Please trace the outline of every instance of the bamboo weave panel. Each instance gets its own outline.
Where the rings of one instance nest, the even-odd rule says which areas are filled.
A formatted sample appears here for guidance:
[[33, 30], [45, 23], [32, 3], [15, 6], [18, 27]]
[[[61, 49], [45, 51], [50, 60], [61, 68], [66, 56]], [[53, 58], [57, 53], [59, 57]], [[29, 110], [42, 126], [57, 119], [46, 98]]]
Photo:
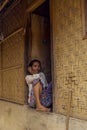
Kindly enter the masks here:
[[19, 103], [23, 103], [24, 101], [24, 89], [25, 91], [24, 84], [24, 78], [23, 71], [24, 73], [23, 67], [21, 68], [10, 70], [4, 71], [3, 74], [3, 87], [2, 98], [5, 99], [9, 99], [7, 100], [15, 102]]
[[20, 32], [16, 34], [7, 40], [2, 44], [2, 60], [3, 58], [2, 63], [3, 61], [2, 66], [4, 68], [17, 65], [19, 64], [23, 64], [24, 62], [24, 41], [23, 34], [24, 33]]
[[2, 45], [1, 43], [2, 49], [2, 53], [1, 51], [2, 58], [1, 56], [2, 60], [2, 67], [0, 71], [1, 77], [1, 83], [0, 87], [1, 91], [2, 94], [1, 94], [0, 98], [3, 99], [14, 102], [23, 104], [25, 101], [25, 93], [24, 76], [24, 40], [23, 31], [20, 32], [19, 32], [5, 41], [4, 41]]
[[[82, 30], [81, 15], [80, 0], [76, 1], [71, 0], [71, 1], [68, 0], [64, 1], [66, 0], [58, 1], [60, 0], [55, 0], [55, 11], [54, 15], [55, 27], [55, 34], [54, 39], [55, 37], [55, 42], [53, 43], [54, 53], [54, 68], [55, 76], [54, 74], [55, 83], [54, 81], [55, 92], [54, 107], [56, 112], [60, 112], [61, 113], [66, 114], [67, 110], [68, 98], [68, 94], [71, 89], [72, 91], [71, 110], [70, 115], [81, 119], [87, 119], [87, 40], [82, 41]], [[60, 1], [60, 5], [59, 3]]]

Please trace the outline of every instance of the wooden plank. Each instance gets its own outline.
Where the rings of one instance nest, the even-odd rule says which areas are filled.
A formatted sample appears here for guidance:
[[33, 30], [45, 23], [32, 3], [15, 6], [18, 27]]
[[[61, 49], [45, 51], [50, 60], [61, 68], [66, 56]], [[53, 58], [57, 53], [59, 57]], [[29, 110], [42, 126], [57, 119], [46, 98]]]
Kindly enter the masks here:
[[27, 12], [32, 12], [34, 10], [46, 1], [47, 0], [35, 0], [37, 1], [33, 1], [29, 6], [26, 11]]
[[85, 17], [86, 19], [85, 14], [86, 16], [85, 11], [85, 0], [81, 0], [81, 5], [82, 11], [81, 16], [82, 14], [82, 22], [83, 34], [83, 39], [86, 39], [87, 38], [86, 29], [86, 21]]
[[9, 39], [9, 38], [22, 31], [23, 29], [23, 27], [18, 29], [17, 30], [5, 38], [4, 39], [4, 40], [0, 42], [0, 44], [4, 42]]
[[1, 14], [1, 18], [3, 18], [7, 16], [17, 5], [22, 1], [20, 0], [15, 0], [11, 6], [3, 13], [5, 14]]
[[0, 12], [2, 10], [9, 1], [10, 0], [5, 0], [1, 6], [0, 7]]
[[67, 111], [66, 124], [66, 130], [69, 130], [69, 120], [70, 116], [71, 104], [72, 95], [72, 91], [69, 91], [68, 96], [68, 100]]
[[[2, 95], [2, 72], [0, 72], [0, 98]], [[2, 46], [0, 44], [0, 69], [2, 69]]]
[[[55, 30], [56, 26], [55, 21], [55, 5], [54, 0], [50, 0], [50, 4], [49, 2], [50, 6], [50, 31], [51, 45], [51, 66], [52, 80], [52, 85], [55, 86], [55, 80], [54, 82], [55, 77], [54, 72], [55, 74], [54, 69], [54, 65], [55, 67], [54, 62], [54, 48], [53, 43], [55, 43], [55, 32], [56, 34]], [[54, 86], [53, 93], [53, 104], [55, 101], [55, 88]], [[55, 105], [53, 105], [53, 111], [55, 111], [56, 107], [55, 109]]]
[[21, 68], [23, 65], [21, 63], [20, 65], [12, 66], [7, 68], [1, 69], [0, 70], [1, 72], [5, 71], [9, 71], [9, 70]]

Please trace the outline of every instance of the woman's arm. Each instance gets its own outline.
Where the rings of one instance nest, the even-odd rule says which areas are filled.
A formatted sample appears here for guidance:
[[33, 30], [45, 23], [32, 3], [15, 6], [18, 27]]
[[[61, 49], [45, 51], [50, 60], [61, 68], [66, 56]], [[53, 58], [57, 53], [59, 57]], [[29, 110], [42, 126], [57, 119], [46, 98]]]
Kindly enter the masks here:
[[27, 75], [25, 78], [27, 84], [28, 84], [32, 83], [35, 79], [39, 79], [40, 77], [40, 75], [38, 74], [34, 74], [32, 75]]
[[40, 79], [43, 85], [43, 87], [47, 87], [48, 85], [45, 75], [43, 72], [38, 73], [40, 74]]

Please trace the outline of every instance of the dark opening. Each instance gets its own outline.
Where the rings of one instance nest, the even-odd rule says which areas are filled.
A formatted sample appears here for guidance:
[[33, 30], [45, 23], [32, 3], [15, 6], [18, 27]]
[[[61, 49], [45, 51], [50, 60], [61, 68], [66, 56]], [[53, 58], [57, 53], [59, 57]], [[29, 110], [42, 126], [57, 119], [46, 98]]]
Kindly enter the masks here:
[[46, 17], [50, 18], [50, 17], [49, 13], [50, 15], [49, 10], [49, 0], [48, 0], [45, 2], [35, 10], [34, 9], [33, 13]]
[[49, 2], [48, 0], [45, 2], [31, 13], [30, 13], [27, 21], [26, 32], [26, 61], [27, 65], [28, 63], [31, 59], [38, 59], [40, 60], [42, 64], [43, 72], [45, 73], [48, 83], [52, 80], [51, 75], [51, 48], [50, 31], [50, 21], [49, 6]]
[[27, 57], [26, 61], [27, 59], [27, 65], [31, 60], [32, 59], [37, 59], [41, 61], [43, 71], [45, 75], [48, 82], [49, 84], [51, 80], [52, 82], [51, 67], [51, 47], [50, 30], [50, 17], [49, 0], [48, 0], [45, 2], [33, 11], [34, 12], [29, 13], [28, 22], [27, 20], [26, 34], [26, 38], [27, 48], [26, 46], [27, 52]]

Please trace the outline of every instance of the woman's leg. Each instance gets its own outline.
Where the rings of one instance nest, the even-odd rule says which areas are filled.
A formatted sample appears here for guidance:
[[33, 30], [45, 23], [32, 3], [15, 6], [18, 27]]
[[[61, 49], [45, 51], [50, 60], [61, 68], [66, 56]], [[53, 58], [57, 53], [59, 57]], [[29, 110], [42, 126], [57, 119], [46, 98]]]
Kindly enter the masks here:
[[41, 97], [41, 104], [45, 106], [46, 107], [50, 108], [52, 105], [53, 100], [52, 97], [52, 83], [51, 81], [49, 85], [48, 83], [48, 86], [46, 90], [44, 90], [46, 89], [42, 90]]
[[42, 91], [42, 86], [40, 82], [38, 82], [34, 87], [34, 92], [36, 103], [36, 109], [42, 111], [49, 111], [51, 110], [43, 106], [40, 102], [40, 95]]

